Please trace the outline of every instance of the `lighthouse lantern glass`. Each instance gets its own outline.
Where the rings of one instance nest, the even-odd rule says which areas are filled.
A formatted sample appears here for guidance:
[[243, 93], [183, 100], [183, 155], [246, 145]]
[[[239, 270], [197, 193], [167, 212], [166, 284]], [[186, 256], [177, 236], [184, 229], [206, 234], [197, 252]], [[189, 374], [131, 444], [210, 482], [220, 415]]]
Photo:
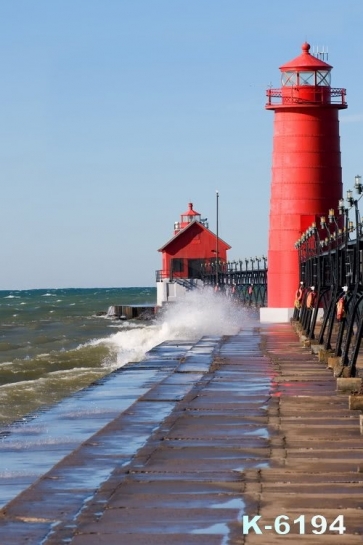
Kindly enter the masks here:
[[195, 215], [182, 215], [182, 222], [185, 223], [190, 223], [195, 221], [200, 222], [201, 220], [201, 216], [197, 214]]
[[292, 71], [288, 71], [286, 72], [282, 72], [282, 86], [292, 86], [297, 85], [297, 73]]
[[282, 72], [282, 87], [295, 86], [301, 85], [304, 86], [325, 86], [329, 87], [331, 83], [331, 74], [329, 70], [319, 70], [315, 71], [288, 71]]
[[317, 71], [316, 76], [316, 84], [320, 86], [330, 86], [331, 80], [331, 75], [330, 71], [326, 71], [320, 70], [322, 71]]
[[307, 72], [300, 72], [299, 77], [299, 84], [302, 85], [315, 85], [315, 72], [311, 71]]

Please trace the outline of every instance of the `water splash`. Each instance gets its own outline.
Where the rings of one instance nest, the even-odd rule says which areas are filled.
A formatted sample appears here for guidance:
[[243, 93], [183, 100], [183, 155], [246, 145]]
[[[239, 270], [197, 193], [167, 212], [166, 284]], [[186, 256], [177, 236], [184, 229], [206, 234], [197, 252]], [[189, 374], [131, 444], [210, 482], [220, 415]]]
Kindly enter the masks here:
[[131, 361], [141, 361], [149, 350], [161, 343], [170, 340], [197, 340], [203, 336], [218, 336], [236, 334], [242, 328], [247, 316], [247, 312], [230, 298], [214, 293], [212, 289], [203, 289], [205, 290], [188, 292], [176, 302], [169, 305], [166, 309], [161, 311], [153, 324], [143, 328], [118, 332], [105, 339], [95, 341], [96, 344], [106, 344], [117, 354], [116, 363], [112, 358], [104, 364], [113, 367], [120, 367]]
[[161, 326], [162, 329], [167, 338], [171, 340], [181, 338], [189, 340], [195, 340], [205, 335], [215, 335], [236, 334], [241, 328], [245, 320], [246, 316], [245, 310], [240, 306], [236, 304], [234, 300], [218, 293], [209, 288], [205, 288], [204, 290], [187, 292], [184, 297], [180, 298], [177, 302], [169, 306], [165, 312]]

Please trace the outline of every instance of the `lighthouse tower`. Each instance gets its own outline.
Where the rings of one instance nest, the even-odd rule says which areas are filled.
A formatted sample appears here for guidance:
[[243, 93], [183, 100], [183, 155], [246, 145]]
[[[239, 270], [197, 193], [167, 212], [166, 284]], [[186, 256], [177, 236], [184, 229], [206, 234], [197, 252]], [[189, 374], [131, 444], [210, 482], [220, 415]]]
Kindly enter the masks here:
[[303, 43], [301, 55], [280, 67], [282, 80], [281, 89], [268, 89], [266, 109], [274, 111], [274, 124], [268, 260], [268, 307], [261, 310], [261, 321], [270, 322], [287, 322], [293, 313], [294, 294], [299, 284], [299, 272], [298, 255], [294, 245], [296, 241], [318, 216], [326, 214], [329, 208], [336, 208], [338, 201], [342, 196], [342, 180], [338, 110], [347, 108], [345, 89], [331, 87], [331, 66], [321, 59], [310, 54], [310, 44]]

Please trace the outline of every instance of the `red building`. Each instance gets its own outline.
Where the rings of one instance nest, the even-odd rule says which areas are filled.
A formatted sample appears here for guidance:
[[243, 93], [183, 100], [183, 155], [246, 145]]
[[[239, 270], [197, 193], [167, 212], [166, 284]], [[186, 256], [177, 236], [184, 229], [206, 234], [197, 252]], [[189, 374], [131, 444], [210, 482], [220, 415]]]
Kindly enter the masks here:
[[180, 216], [180, 221], [174, 224], [174, 235], [167, 243], [158, 250], [162, 253], [162, 269], [157, 273], [158, 306], [181, 295], [192, 282], [197, 283], [200, 278], [203, 267], [210, 268], [216, 265], [216, 256], [218, 250], [218, 260], [220, 268], [227, 260], [227, 250], [231, 248], [228, 244], [209, 230], [207, 220], [201, 218], [201, 214], [193, 209], [193, 204], [189, 203], [187, 211]]
[[294, 295], [300, 281], [298, 255], [294, 245], [304, 231], [321, 215], [327, 215], [329, 208], [336, 208], [342, 195], [342, 179], [338, 112], [347, 107], [344, 88], [331, 88], [331, 66], [319, 58], [310, 54], [310, 45], [304, 42], [300, 55], [280, 67], [282, 85], [280, 89], [268, 89], [266, 109], [274, 111], [274, 124], [268, 261], [268, 307], [261, 311], [262, 321], [288, 321], [292, 314]]

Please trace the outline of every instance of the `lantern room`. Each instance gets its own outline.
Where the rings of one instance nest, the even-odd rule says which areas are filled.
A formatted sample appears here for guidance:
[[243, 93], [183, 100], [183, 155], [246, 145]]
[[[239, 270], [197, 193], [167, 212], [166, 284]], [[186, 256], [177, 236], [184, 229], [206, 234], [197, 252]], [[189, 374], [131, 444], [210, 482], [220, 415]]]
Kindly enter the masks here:
[[332, 66], [320, 59], [310, 54], [310, 45], [305, 42], [302, 46], [302, 53], [297, 57], [281, 66], [280, 65], [281, 77], [281, 89], [271, 89], [267, 91], [268, 103], [265, 109], [276, 109], [280, 103], [283, 107], [297, 104], [301, 105], [305, 104], [310, 107], [315, 103], [318, 106], [331, 103], [340, 104], [342, 108], [346, 107], [345, 89], [337, 88], [331, 88], [331, 74]]
[[208, 227], [207, 218], [201, 220], [201, 214], [193, 209], [193, 203], [189, 202], [188, 205], [188, 210], [180, 215], [180, 221], [174, 223], [174, 234], [176, 234], [182, 229], [188, 226], [189, 223], [196, 221], [202, 223], [207, 229]]

